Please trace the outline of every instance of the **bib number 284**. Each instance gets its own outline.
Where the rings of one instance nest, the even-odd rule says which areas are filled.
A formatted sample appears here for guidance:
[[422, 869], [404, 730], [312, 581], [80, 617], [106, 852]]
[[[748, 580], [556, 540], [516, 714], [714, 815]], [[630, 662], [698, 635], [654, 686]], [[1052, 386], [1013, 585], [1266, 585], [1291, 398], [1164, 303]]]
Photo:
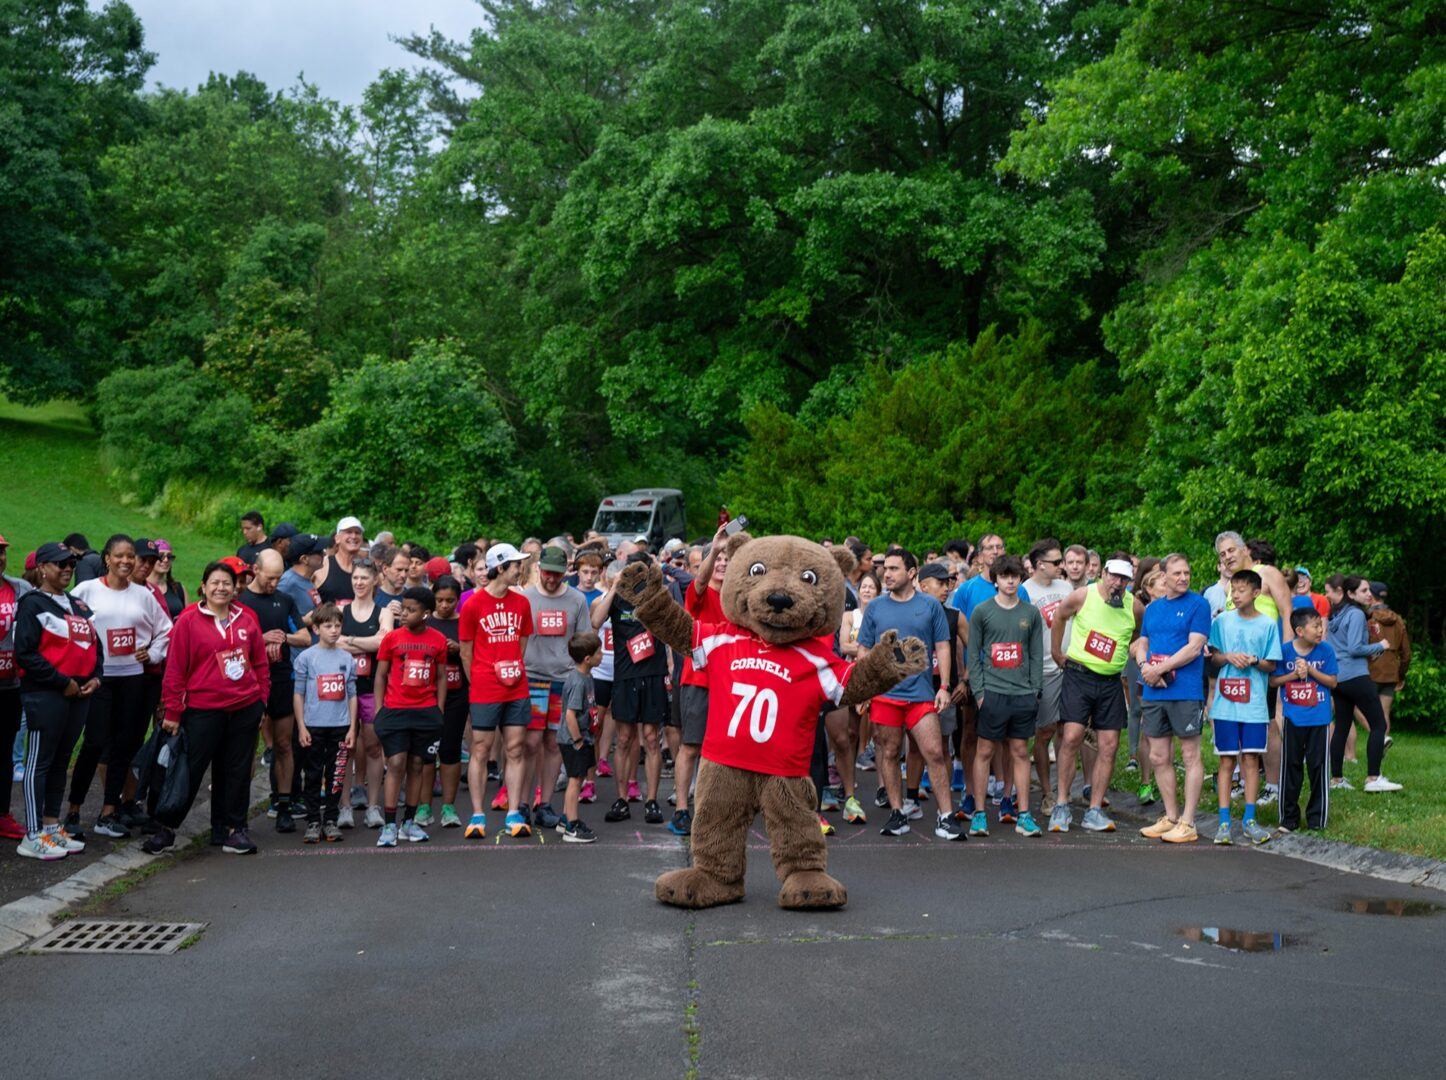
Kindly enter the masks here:
[[727, 736], [735, 737], [746, 712], [748, 713], [749, 733], [754, 741], [760, 743], [768, 742], [775, 730], [778, 712], [778, 699], [773, 689], [759, 688], [749, 684], [734, 682], [731, 687], [732, 694], [739, 699], [729, 723]]

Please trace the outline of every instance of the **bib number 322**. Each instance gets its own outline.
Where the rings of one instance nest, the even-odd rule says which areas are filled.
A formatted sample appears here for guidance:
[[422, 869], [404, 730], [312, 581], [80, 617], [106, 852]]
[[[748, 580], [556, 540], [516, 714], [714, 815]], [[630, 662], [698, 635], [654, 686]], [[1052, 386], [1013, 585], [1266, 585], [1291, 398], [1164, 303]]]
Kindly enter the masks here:
[[775, 730], [778, 712], [778, 701], [776, 693], [771, 689], [765, 688], [761, 689], [749, 684], [734, 682], [731, 686], [731, 693], [739, 699], [729, 723], [727, 734], [730, 738], [736, 735], [746, 712], [748, 716], [749, 734], [756, 743], [767, 743]]

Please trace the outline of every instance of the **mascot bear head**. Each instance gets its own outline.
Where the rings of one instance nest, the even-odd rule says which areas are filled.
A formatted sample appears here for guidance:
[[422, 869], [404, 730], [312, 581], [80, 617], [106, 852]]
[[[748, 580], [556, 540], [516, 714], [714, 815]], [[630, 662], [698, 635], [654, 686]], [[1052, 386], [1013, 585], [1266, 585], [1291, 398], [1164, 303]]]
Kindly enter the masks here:
[[827, 549], [805, 538], [784, 535], [755, 538], [742, 533], [730, 539], [727, 549], [728, 561], [719, 599], [725, 615], [731, 622], [751, 630], [770, 644], [780, 645], [834, 633], [840, 627], [845, 597], [845, 574], [853, 569], [854, 559], [846, 548]]

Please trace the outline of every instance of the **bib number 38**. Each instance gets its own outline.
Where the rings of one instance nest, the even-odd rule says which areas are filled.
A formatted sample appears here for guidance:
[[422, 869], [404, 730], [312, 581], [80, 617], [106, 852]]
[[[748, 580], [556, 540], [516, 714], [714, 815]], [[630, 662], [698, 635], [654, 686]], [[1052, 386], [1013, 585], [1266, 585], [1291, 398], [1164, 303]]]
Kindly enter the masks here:
[[749, 684], [734, 682], [731, 687], [732, 694], [739, 699], [729, 723], [727, 734], [730, 738], [736, 735], [746, 712], [748, 716], [749, 734], [756, 743], [767, 743], [775, 730], [778, 712], [778, 699], [773, 689], [759, 688]]

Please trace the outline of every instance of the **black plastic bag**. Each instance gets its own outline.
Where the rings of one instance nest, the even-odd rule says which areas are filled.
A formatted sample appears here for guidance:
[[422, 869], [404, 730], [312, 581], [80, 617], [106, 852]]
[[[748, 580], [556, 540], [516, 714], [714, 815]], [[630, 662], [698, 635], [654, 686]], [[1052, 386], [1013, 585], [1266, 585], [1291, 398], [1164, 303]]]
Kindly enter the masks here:
[[157, 818], [178, 817], [186, 811], [189, 795], [190, 783], [187, 741], [184, 726], [175, 735], [167, 736], [158, 755], [158, 766], [163, 759], [167, 762], [163, 777], [156, 788], [157, 800], [154, 814]]
[[161, 779], [162, 771], [158, 764], [159, 752], [167, 737], [161, 727], [157, 725], [152, 735], [143, 745], [135, 756], [131, 764], [131, 771], [136, 781], [135, 800], [144, 801], [152, 786]]

